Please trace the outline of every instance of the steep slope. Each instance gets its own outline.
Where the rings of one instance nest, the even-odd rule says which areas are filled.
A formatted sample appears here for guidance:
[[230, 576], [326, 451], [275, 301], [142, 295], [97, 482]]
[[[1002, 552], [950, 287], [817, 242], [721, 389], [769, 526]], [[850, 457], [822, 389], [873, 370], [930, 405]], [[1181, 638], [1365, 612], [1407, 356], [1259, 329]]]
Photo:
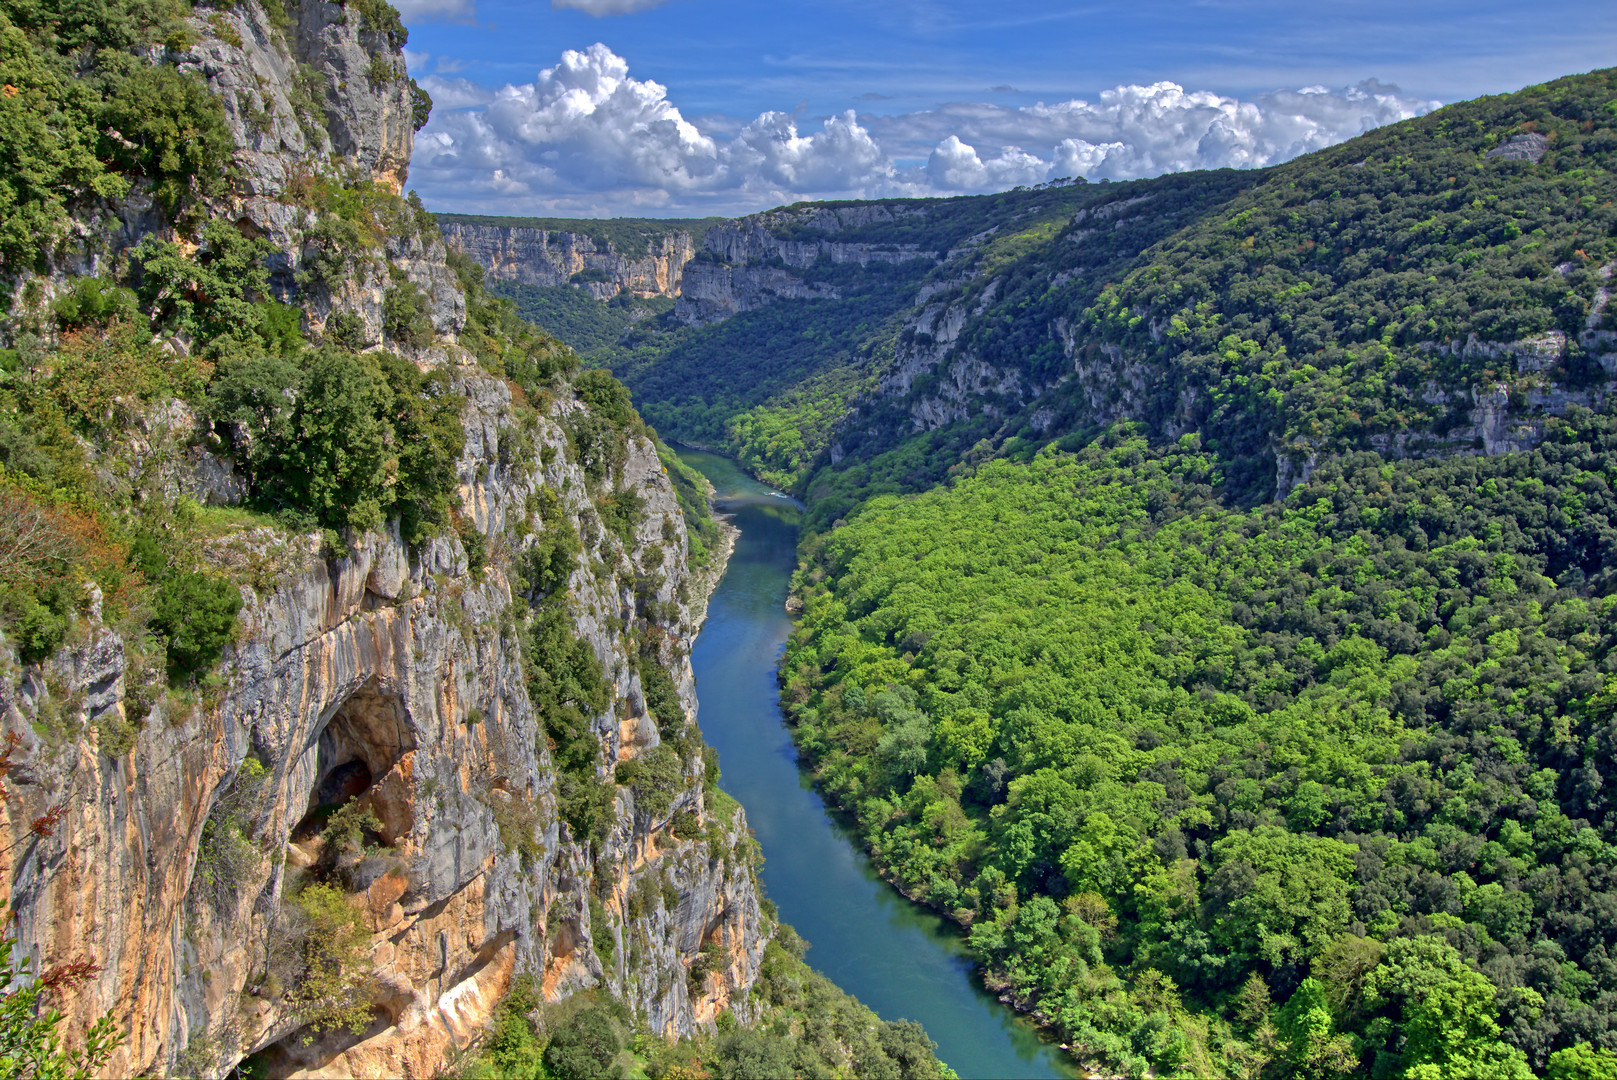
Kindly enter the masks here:
[[[750, 996], [775, 927], [757, 895], [753, 847], [741, 809], [712, 786], [716, 766], [697, 729], [688, 652], [726, 553], [697, 480], [649, 436], [621, 386], [521, 320], [450, 259], [432, 218], [399, 191], [426, 104], [403, 73], [404, 27], [385, 2], [287, 4], [59, 6], [0, 11], [5, 46], [0, 119], [36, 141], [73, 138], [78, 183], [29, 188], [42, 175], [7, 161], [0, 186], [39, 226], [6, 236], [7, 303], [0, 357], [0, 797], [0, 892], [19, 945], [75, 1041], [104, 1013], [122, 1037], [105, 1074], [223, 1075], [245, 1059], [268, 1075], [435, 1076], [493, 1020], [513, 984], [551, 1004], [592, 987], [612, 998], [634, 1031], [671, 1038], [711, 1031], [719, 1014], [753, 1025], [773, 1006]], [[872, 1043], [881, 1070], [886, 1024], [844, 999], [832, 1056]], [[126, 153], [178, 131], [190, 139], [191, 173]], [[937, 1073], [923, 1038], [903, 1031], [917, 1074]], [[805, 976], [790, 956], [776, 960], [777, 982]], [[779, 1012], [783, 1033], [807, 1022]]]

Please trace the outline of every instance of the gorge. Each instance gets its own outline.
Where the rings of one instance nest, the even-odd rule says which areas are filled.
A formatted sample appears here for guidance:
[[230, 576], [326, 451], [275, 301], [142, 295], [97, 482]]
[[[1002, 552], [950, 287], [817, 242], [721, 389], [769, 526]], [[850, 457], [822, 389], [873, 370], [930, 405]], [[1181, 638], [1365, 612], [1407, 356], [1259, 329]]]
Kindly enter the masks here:
[[68, 4], [0, 8], [6, 119], [30, 133], [34, 173], [3, 166], [10, 207], [0, 227], [7, 311], [0, 357], [0, 720], [1, 894], [9, 921], [5, 1058], [28, 1074], [430, 1076], [536, 1046], [528, 1069], [618, 1071], [693, 1058], [793, 1061], [784, 1067], [944, 1075], [917, 1028], [880, 1022], [773, 940], [782, 933], [755, 880], [756, 848], [741, 808], [714, 786], [718, 763], [697, 729], [689, 651], [728, 553], [699, 480], [641, 422], [622, 387], [482, 290], [471, 262], [453, 259], [419, 201], [403, 192], [412, 136], [430, 106], [403, 68], [404, 26], [385, 2], [207, 5], [130, 3], [89, 11]]
[[[567, 220], [436, 215], [407, 186], [431, 99], [399, 11], [382, 0], [39, 0], [0, 4], [0, 935], [0, 1067], [27, 1075], [689, 1077], [1029, 1075], [1582, 1079], [1617, 1071], [1617, 313], [1617, 68], [1451, 105], [1270, 166], [1091, 182], [1067, 177], [976, 196], [802, 202], [732, 218]], [[701, 149], [703, 135], [668, 118], [657, 130]], [[632, 105], [661, 87], [616, 81]]]
[[976, 197], [797, 204], [711, 227], [670, 311], [579, 342], [589, 361], [612, 369], [660, 433], [732, 455], [752, 475], [805, 503], [789, 605], [799, 617], [778, 668], [780, 699], [799, 756], [888, 882], [962, 926], [987, 985], [1055, 1030], [1090, 1067], [1130, 1075], [1582, 1076], [1617, 1070], [1607, 908], [1617, 865], [1609, 806], [1613, 396], [1614, 74], [1606, 69], [1444, 108], [1263, 170], [1189, 173], [1121, 183], [1054, 182]]

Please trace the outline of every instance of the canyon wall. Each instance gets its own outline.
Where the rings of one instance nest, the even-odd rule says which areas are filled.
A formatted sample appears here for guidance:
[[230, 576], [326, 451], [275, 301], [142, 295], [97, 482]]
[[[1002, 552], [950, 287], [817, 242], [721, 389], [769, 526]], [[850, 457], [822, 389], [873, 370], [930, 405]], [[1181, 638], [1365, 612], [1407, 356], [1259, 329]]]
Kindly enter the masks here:
[[[743, 1022], [771, 924], [759, 907], [753, 844], [741, 809], [706, 785], [688, 654], [722, 564], [691, 569], [683, 513], [653, 444], [631, 428], [606, 474], [584, 467], [569, 434], [587, 410], [569, 391], [531, 403], [459, 345], [466, 302], [432, 221], [395, 197], [397, 228], [340, 274], [331, 269], [315, 187], [367, 179], [396, 194], [404, 180], [413, 129], [399, 48], [351, 7], [301, 0], [286, 26], [251, 1], [194, 19], [197, 41], [179, 61], [221, 95], [237, 142], [238, 190], [206, 212], [272, 244], [273, 281], [316, 337], [340, 314], [365, 338], [448, 375], [466, 430], [452, 501], [459, 529], [409, 546], [397, 523], [338, 539], [294, 532], [248, 514], [210, 531], [200, 556], [239, 587], [244, 603], [222, 665], [193, 688], [167, 689], [90, 587], [64, 647], [40, 663], [23, 664], [14, 642], [0, 640], [0, 723], [8, 740], [0, 814], [0, 891], [22, 950], [41, 972], [84, 961], [98, 970], [63, 1006], [70, 1040], [105, 1012], [126, 1035], [108, 1075], [223, 1075], [249, 1054], [273, 1075], [433, 1076], [472, 1039], [516, 976], [531, 977], [548, 1000], [603, 986], [653, 1031], [689, 1035], [728, 1010]], [[547, 600], [602, 667], [609, 700], [590, 720], [602, 752], [582, 781], [605, 791], [604, 825], [582, 837], [562, 819], [553, 744], [529, 692], [536, 657], [523, 653], [531, 592], [515, 568], [528, 550], [560, 531], [582, 538], [576, 565]], [[142, 411], [122, 442], [93, 448], [102, 475], [150, 480], [158, 497], [231, 504], [243, 487], [186, 404], [172, 399]], [[295, 898], [320, 870], [366, 929], [360, 1029], [311, 1027], [311, 998], [292, 983], [318, 929]], [[145, 233], [173, 234], [139, 192], [85, 220], [85, 242], [41, 279], [46, 302], [77, 274], [102, 272]], [[653, 663], [668, 672], [683, 709], [672, 800], [647, 807], [614, 771], [666, 745], [640, 676]], [[406, 283], [418, 290], [433, 333], [426, 344], [389, 340], [383, 301]], [[359, 851], [335, 850], [321, 828], [342, 807], [366, 808], [379, 824]], [[284, 91], [300, 74], [347, 85], [312, 116]], [[640, 509], [628, 530], [603, 524], [601, 502], [624, 492]]]
[[696, 236], [680, 231], [645, 237], [646, 253], [625, 256], [608, 240], [577, 233], [456, 218], [439, 223], [447, 245], [484, 266], [489, 280], [540, 286], [566, 286], [578, 275], [577, 284], [597, 300], [606, 301], [624, 292], [640, 297], [678, 297], [682, 292], [684, 267], [696, 254]]
[[816, 280], [813, 270], [847, 266], [891, 265], [918, 260], [937, 262], [937, 254], [915, 244], [851, 242], [838, 235], [851, 230], [925, 216], [925, 210], [905, 204], [872, 203], [840, 206], [803, 205], [768, 211], [716, 225], [708, 231], [699, 257], [685, 268], [685, 285], [673, 316], [679, 322], [694, 325], [710, 323], [784, 299], [832, 299], [842, 295], [835, 282]]

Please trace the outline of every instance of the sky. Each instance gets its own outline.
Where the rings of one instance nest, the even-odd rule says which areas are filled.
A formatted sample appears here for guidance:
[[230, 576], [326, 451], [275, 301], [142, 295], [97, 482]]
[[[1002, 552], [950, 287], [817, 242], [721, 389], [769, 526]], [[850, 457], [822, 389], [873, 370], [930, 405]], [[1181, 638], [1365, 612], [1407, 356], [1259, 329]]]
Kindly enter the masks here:
[[574, 217], [739, 215], [803, 199], [949, 195], [993, 191], [1065, 177], [1127, 179], [1189, 169], [1266, 166], [1455, 101], [1617, 64], [1617, 4], [1609, 0], [1442, 0], [1132, 0], [1098, 3], [1016, 0], [395, 0], [411, 33], [405, 56], [412, 75], [435, 98], [432, 119], [417, 135], [409, 185], [436, 211]]

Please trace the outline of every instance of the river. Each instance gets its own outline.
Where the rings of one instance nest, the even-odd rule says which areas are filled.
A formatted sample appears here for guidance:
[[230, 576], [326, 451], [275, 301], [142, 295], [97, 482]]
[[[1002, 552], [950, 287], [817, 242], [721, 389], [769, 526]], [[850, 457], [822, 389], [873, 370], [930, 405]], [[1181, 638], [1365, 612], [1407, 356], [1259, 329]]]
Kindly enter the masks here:
[[911, 902], [880, 880], [853, 836], [835, 822], [801, 770], [778, 707], [775, 669], [792, 623], [783, 606], [795, 560], [798, 509], [790, 499], [770, 493], [724, 457], [682, 450], [679, 457], [713, 482], [719, 507], [742, 530], [724, 577], [710, 600], [708, 616], [692, 651], [704, 738], [719, 751], [722, 787], [742, 803], [765, 856], [761, 880], [780, 913], [811, 945], [807, 961], [884, 1018], [918, 1020], [938, 1046], [938, 1056], [965, 1078], [1050, 1078], [1078, 1076], [1065, 1055], [980, 986], [958, 930], [938, 915]]

